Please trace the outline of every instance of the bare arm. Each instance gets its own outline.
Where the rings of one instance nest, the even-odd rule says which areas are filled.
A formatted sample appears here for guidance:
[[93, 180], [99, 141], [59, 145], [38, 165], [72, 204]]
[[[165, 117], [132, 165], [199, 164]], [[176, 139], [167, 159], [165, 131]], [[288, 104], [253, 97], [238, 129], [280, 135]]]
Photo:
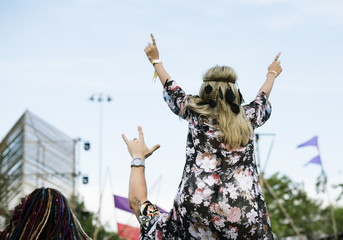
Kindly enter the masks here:
[[279, 53], [275, 58], [271, 65], [268, 68], [267, 78], [260, 90], [261, 91], [265, 92], [267, 96], [268, 99], [274, 83], [274, 82], [276, 78], [282, 71], [281, 64], [280, 66], [280, 61], [278, 61], [278, 59], [281, 53]]
[[[145, 177], [145, 167], [140, 166], [138, 167], [131, 167], [131, 171], [129, 185], [129, 203], [130, 207], [133, 211], [139, 221], [140, 210], [141, 206], [147, 199], [147, 189]], [[139, 158], [143, 161], [151, 155], [155, 151], [160, 147], [160, 145], [156, 145], [149, 149], [146, 145], [144, 141], [144, 137], [142, 129], [139, 125], [138, 127], [139, 139], [128, 140], [124, 134], [122, 134], [122, 137], [126, 144], [127, 144], [128, 150], [132, 158]]]
[[[154, 60], [159, 60], [159, 52], [157, 48], [156, 42], [154, 37], [151, 33], [152, 43], [153, 44], [149, 43], [148, 44], [144, 50], [150, 62], [153, 63]], [[158, 76], [163, 86], [164, 86], [167, 79], [170, 79], [170, 76], [165, 69], [162, 64], [163, 63], [155, 63], [153, 65]]]
[[132, 210], [136, 216], [139, 221], [140, 209], [143, 202], [147, 201], [147, 188], [145, 178], [145, 168], [143, 167], [132, 167], [131, 170], [129, 185], [129, 205]]

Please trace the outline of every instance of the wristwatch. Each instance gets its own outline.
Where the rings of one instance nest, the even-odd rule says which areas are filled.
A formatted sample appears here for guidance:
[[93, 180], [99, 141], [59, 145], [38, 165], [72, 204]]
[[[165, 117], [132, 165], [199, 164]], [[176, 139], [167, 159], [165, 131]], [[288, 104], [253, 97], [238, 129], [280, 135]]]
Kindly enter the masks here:
[[131, 167], [138, 167], [142, 166], [145, 167], [145, 163], [142, 159], [138, 158], [136, 158], [132, 160], [131, 163]]

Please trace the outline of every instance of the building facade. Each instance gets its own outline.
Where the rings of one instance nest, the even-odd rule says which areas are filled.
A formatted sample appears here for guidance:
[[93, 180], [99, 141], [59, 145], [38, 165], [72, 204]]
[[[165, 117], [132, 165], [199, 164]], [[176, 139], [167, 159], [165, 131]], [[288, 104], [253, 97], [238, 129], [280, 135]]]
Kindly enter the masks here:
[[31, 192], [36, 188], [45, 187], [55, 188], [64, 194], [67, 198], [71, 199], [75, 194], [75, 179], [76, 175], [75, 162], [75, 147], [77, 140], [74, 140], [30, 112], [26, 111], [0, 143], [0, 230], [4, 225], [5, 221], [10, 215], [10, 211], [19, 203], [20, 199]]

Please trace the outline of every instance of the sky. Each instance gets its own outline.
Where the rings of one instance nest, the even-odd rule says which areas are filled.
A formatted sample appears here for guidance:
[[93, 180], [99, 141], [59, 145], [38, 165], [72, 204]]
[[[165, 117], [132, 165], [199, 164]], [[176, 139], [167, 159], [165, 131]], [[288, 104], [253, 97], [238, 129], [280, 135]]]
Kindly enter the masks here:
[[[146, 175], [150, 199], [165, 209], [170, 209], [180, 180], [185, 160], [185, 145], [188, 125], [171, 112], [162, 98], [162, 87], [159, 81], [152, 81], [154, 71], [143, 50], [150, 39], [150, 33], [154, 33], [162, 62], [169, 73], [188, 94], [198, 94], [204, 72], [214, 65], [229, 65], [237, 71], [239, 87], [247, 103], [252, 101], [265, 80], [267, 68], [278, 52], [282, 53], [279, 59], [284, 70], [276, 80], [270, 99], [273, 108], [271, 117], [267, 123], [255, 132], [262, 134], [275, 134], [275, 138], [262, 135], [260, 142], [261, 163], [267, 177], [279, 172], [297, 182], [302, 182], [310, 196], [327, 201], [327, 196], [315, 193], [315, 179], [320, 173], [320, 167], [316, 165], [303, 166], [318, 153], [314, 147], [297, 149], [296, 146], [317, 135], [323, 164], [331, 185], [343, 182], [343, 161], [340, 137], [342, 133], [341, 121], [343, 117], [341, 93], [343, 89], [342, 57], [343, 53], [343, 2], [339, 0], [219, 0], [215, 1], [193, 0], [149, 0], [145, 1], [131, 0], [31, 0], [27, 1], [11, 0], [0, 0], [0, 140], [4, 137], [26, 109], [35, 114], [72, 138], [80, 138], [91, 143], [91, 150], [86, 152], [80, 146], [79, 171], [89, 177], [89, 184], [85, 185], [78, 179], [80, 195], [90, 210], [96, 211], [98, 206], [99, 181], [100, 103], [87, 101], [94, 93], [113, 97], [113, 102], [103, 103], [102, 120], [102, 155], [104, 199], [102, 206], [103, 222], [112, 226], [114, 215], [112, 193], [127, 196], [130, 167], [130, 158], [120, 134], [125, 133], [129, 139], [137, 137], [137, 125], [142, 125], [147, 145], [161, 144], [161, 148], [146, 161]], [[274, 143], [267, 166], [265, 161], [273, 139]], [[331, 200], [335, 198], [337, 191], [330, 186]], [[333, 202], [342, 206], [343, 202]]]

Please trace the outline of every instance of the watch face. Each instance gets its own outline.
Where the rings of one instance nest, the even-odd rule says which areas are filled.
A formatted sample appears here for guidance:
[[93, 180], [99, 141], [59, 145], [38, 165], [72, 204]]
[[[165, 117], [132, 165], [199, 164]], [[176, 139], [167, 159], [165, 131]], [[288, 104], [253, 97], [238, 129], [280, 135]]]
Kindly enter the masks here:
[[139, 158], [136, 158], [132, 160], [131, 163], [131, 167], [134, 166], [138, 166], [136, 167], [141, 166], [145, 167], [145, 165], [144, 161]]
[[135, 159], [134, 161], [134, 165], [138, 166], [142, 164], [140, 163], [143, 162], [139, 159]]

